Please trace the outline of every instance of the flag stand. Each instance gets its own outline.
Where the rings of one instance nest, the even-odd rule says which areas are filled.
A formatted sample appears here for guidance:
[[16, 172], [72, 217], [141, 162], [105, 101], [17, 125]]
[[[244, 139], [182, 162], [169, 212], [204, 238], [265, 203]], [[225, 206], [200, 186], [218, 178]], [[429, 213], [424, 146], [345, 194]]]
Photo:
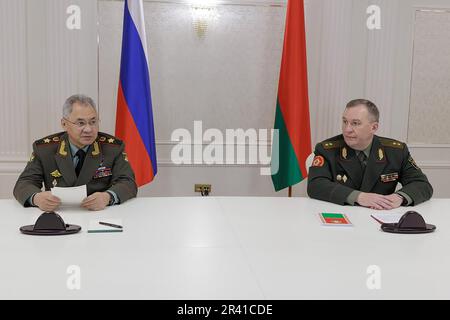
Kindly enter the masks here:
[[288, 189], [288, 197], [292, 197], [292, 186], [289, 186]]

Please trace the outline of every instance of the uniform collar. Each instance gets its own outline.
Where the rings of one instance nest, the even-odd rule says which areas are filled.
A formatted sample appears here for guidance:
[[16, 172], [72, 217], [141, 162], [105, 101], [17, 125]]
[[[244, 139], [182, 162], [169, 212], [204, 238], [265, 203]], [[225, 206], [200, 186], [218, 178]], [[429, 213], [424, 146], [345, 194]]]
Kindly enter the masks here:
[[86, 146], [82, 148], [79, 148], [70, 142], [70, 139], [69, 138], [67, 139], [69, 143], [72, 156], [73, 157], [75, 156], [78, 151], [78, 150], [82, 149], [86, 154], [89, 147], [89, 145]]
[[360, 152], [364, 152], [364, 154], [365, 154], [367, 158], [369, 158], [371, 150], [371, 148], [373, 144], [373, 138], [372, 141], [365, 149], [360, 151], [361, 150], [355, 150], [355, 151], [358, 156]]

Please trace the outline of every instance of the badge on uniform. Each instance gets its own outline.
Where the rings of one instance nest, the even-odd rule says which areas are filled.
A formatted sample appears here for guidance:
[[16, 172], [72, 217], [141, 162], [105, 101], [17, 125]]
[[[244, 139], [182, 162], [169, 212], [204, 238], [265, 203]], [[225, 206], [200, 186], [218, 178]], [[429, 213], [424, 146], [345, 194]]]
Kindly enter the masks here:
[[378, 161], [382, 161], [384, 158], [384, 153], [382, 148], [379, 148], [378, 151]]
[[104, 166], [100, 166], [102, 167], [97, 168], [93, 177], [93, 179], [103, 178], [104, 177], [111, 176], [112, 174], [111, 170], [113, 169]]
[[341, 149], [341, 153], [342, 159], [348, 160], [347, 159], [348, 152], [346, 147], [344, 147]]
[[318, 155], [320, 156], [315, 156], [314, 161], [313, 159], [312, 167], [322, 167], [324, 164], [324, 160], [323, 156], [322, 156]]
[[398, 180], [399, 175], [397, 174], [399, 173], [392, 173], [388, 174], [384, 174], [380, 176], [381, 181], [384, 183], [392, 182]]
[[60, 170], [55, 170], [49, 174], [51, 175], [51, 176], [55, 178], [58, 178], [62, 176], [62, 174], [58, 171]]
[[341, 182], [345, 183], [346, 183], [346, 182], [348, 179], [346, 175], [345, 174], [343, 175], [338, 174], [336, 177], [336, 180], [339, 182], [343, 181]]
[[408, 160], [411, 165], [417, 170], [419, 170], [419, 168], [414, 160], [410, 155], [408, 159]]

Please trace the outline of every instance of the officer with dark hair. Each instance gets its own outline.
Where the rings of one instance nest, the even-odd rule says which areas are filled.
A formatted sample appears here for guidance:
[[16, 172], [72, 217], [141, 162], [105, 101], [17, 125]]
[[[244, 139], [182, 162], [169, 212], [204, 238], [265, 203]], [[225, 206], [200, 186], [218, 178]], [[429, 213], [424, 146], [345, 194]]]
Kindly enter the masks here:
[[[318, 143], [315, 148], [315, 157], [309, 171], [307, 193], [312, 198], [327, 201], [342, 205], [357, 205], [382, 210], [388, 210], [402, 206], [417, 205], [431, 198], [433, 190], [427, 178], [412, 158], [405, 143], [375, 135], [379, 125], [379, 111], [375, 104], [368, 100], [362, 99], [357, 99], [349, 102], [344, 111], [342, 119], [342, 134]], [[402, 188], [396, 191], [397, 182], [401, 184]]]

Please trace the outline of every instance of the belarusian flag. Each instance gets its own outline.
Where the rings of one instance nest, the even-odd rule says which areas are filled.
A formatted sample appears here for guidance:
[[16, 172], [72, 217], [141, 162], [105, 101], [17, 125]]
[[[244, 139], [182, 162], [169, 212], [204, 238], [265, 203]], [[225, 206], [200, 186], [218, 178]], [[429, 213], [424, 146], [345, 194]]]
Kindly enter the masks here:
[[292, 186], [307, 177], [305, 162], [307, 158], [311, 153], [311, 140], [309, 110], [307, 76], [307, 65], [304, 8], [303, 0], [289, 0], [287, 9], [283, 51], [281, 65], [274, 129], [278, 129], [278, 139], [275, 138], [272, 150], [272, 180], [276, 191]]

